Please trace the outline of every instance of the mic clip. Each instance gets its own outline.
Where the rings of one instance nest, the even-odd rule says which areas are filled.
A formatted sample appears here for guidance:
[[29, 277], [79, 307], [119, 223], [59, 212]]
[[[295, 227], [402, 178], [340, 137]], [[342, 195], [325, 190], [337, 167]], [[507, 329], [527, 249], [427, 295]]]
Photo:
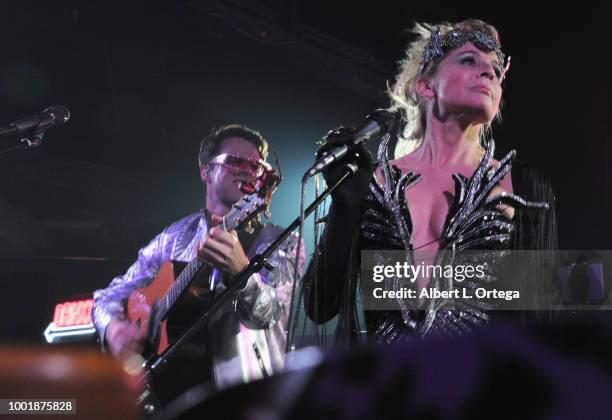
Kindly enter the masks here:
[[37, 132], [30, 136], [26, 137], [20, 139], [20, 142], [25, 145], [25, 148], [28, 149], [40, 146], [42, 143], [42, 139], [46, 131], [44, 129], [43, 131]]

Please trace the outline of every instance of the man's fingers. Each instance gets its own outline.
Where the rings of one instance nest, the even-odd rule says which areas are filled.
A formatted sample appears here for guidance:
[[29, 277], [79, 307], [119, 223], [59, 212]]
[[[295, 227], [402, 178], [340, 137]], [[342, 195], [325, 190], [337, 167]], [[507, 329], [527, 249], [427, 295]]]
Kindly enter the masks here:
[[125, 335], [118, 338], [115, 344], [115, 353], [121, 356], [128, 356], [134, 354], [140, 354], [144, 349], [144, 340], [146, 336], [139, 333], [137, 336], [129, 336]]
[[207, 236], [204, 240], [200, 249], [203, 250], [207, 249], [215, 252], [224, 256], [231, 254], [231, 246], [224, 242], [219, 240], [215, 237]]
[[232, 275], [242, 270], [247, 263], [248, 265], [248, 260], [239, 242], [235, 231], [227, 232], [214, 227], [203, 239], [198, 250], [198, 257], [202, 260]]
[[123, 352], [128, 351], [134, 353], [140, 353], [143, 348], [143, 342], [146, 337], [146, 333], [127, 323], [121, 323], [112, 328], [109, 332], [107, 339], [110, 348], [113, 354], [120, 356]]
[[216, 228], [211, 231], [211, 236], [215, 241], [220, 242], [230, 247], [234, 245], [237, 240], [237, 234], [233, 231], [227, 232]]
[[133, 353], [140, 353], [143, 351], [144, 347], [142, 341], [143, 340], [129, 340], [129, 341], [125, 343], [124, 349], [126, 349]]
[[205, 262], [212, 264], [214, 266], [220, 265], [224, 267], [226, 263], [226, 259], [225, 255], [209, 247], [204, 247], [200, 249], [198, 254], [199, 258]]

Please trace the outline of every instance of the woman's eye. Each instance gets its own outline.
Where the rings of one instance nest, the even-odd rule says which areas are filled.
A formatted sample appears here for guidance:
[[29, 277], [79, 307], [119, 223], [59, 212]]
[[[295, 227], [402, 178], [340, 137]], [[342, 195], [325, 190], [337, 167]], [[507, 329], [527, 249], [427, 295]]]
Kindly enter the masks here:
[[475, 63], [475, 61], [473, 57], [469, 56], [464, 56], [466, 57], [461, 58], [460, 62], [461, 64], [465, 64], [474, 65]]

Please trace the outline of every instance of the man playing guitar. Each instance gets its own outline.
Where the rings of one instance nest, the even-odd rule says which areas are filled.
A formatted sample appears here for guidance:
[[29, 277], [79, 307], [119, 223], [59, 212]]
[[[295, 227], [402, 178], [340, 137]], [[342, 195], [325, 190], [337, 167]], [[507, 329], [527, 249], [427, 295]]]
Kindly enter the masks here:
[[[268, 145], [260, 133], [240, 125], [228, 125], [215, 131], [202, 140], [199, 155], [200, 175], [205, 187], [206, 201], [204, 210], [186, 217], [168, 226], [139, 252], [138, 258], [125, 274], [115, 278], [107, 288], [94, 292], [93, 320], [102, 343], [114, 357], [125, 360], [143, 352], [148, 337], [147, 328], [138, 328], [130, 319], [127, 301], [136, 290], [149, 287], [166, 261], [188, 262], [197, 258], [210, 268], [192, 282], [169, 312], [168, 319], [168, 335], [170, 344], [173, 340], [172, 321], [188, 326], [205, 310], [204, 301], [224, 288], [228, 281], [249, 263], [249, 257], [261, 251], [280, 234], [281, 229], [269, 224], [256, 226], [255, 232], [224, 231], [218, 224], [244, 194], [244, 185], [249, 184], [261, 177], [269, 166], [266, 162]], [[297, 248], [297, 238], [291, 235], [268, 260], [274, 268], [270, 271], [264, 270], [251, 276], [232, 302], [228, 304], [215, 316], [202, 336], [188, 346], [190, 355], [177, 364], [172, 381], [179, 382], [182, 387], [209, 379], [219, 388], [267, 376], [282, 367], [283, 356], [286, 340], [285, 328], [288, 320], [292, 286], [295, 280], [293, 266]], [[211, 287], [208, 280], [213, 267], [221, 274], [221, 280]], [[304, 249], [302, 244], [298, 271], [302, 270]]]

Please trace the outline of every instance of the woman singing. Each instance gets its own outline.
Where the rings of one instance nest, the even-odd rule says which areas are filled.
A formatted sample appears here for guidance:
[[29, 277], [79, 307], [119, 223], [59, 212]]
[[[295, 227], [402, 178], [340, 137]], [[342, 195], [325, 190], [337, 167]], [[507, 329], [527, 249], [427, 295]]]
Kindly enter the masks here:
[[[399, 135], [395, 161], [387, 161], [387, 140], [381, 144], [375, 166], [366, 150], [359, 150], [327, 172], [326, 179], [329, 185], [339, 177], [349, 159], [358, 164], [358, 173], [334, 193], [321, 244], [304, 280], [305, 309], [312, 320], [322, 324], [339, 314], [337, 334], [340, 338], [355, 338], [363, 328], [359, 325], [356, 300], [359, 294], [361, 250], [404, 250], [413, 255], [418, 250], [463, 252], [473, 250], [548, 250], [556, 248], [556, 230], [553, 193], [548, 182], [535, 171], [517, 162], [514, 151], [496, 161], [494, 157], [495, 145], [489, 135], [491, 123], [500, 116], [504, 80], [510, 65], [510, 58], [503, 54], [496, 28], [480, 20], [467, 20], [456, 24], [416, 25], [414, 31], [417, 37], [408, 47], [395, 83], [389, 90], [393, 108], [403, 115], [404, 126]], [[396, 310], [365, 310], [363, 316], [368, 339], [380, 343], [410, 340], [428, 335], [444, 335], [467, 332], [490, 322], [495, 315], [485, 306], [465, 307], [452, 300], [422, 299], [415, 311], [398, 298]], [[351, 135], [350, 129], [339, 129], [329, 133], [321, 150], [345, 140]], [[420, 278], [416, 284], [417, 289], [435, 286], [434, 278]], [[543, 282], [535, 287], [542, 289], [549, 286]]]

